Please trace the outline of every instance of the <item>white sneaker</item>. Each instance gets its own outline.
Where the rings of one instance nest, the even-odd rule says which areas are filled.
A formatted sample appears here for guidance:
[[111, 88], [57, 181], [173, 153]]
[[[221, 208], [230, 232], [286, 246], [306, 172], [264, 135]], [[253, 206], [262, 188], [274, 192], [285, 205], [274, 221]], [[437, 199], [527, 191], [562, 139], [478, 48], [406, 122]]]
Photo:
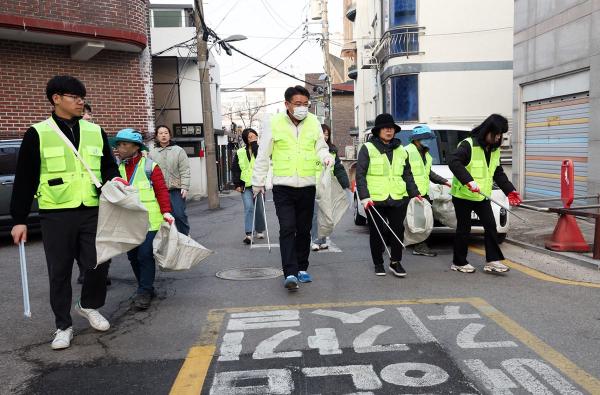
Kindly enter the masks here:
[[325, 250], [329, 248], [328, 244], [326, 243], [322, 243], [324, 244], [320, 244], [319, 247], [320, 250]]
[[484, 271], [487, 272], [492, 272], [503, 273], [507, 272], [511, 269], [510, 268], [499, 261], [494, 261], [492, 262], [488, 262], [484, 267]]
[[320, 248], [318, 244], [312, 243], [311, 248], [312, 251], [319, 251]]
[[51, 345], [52, 349], [57, 350], [68, 348], [73, 337], [73, 331], [72, 326], [64, 330], [57, 329], [55, 333], [55, 337]]
[[469, 264], [468, 264], [461, 266], [457, 266], [459, 265], [452, 264], [451, 266], [451, 270], [452, 270], [464, 273], [471, 273], [475, 272], [476, 268]]
[[257, 232], [256, 235], [257, 239], [264, 239], [265, 237], [263, 232]]
[[79, 301], [75, 304], [75, 309], [79, 315], [85, 317], [93, 328], [99, 331], [107, 331], [110, 327], [109, 323], [98, 311], [94, 309], [90, 309], [82, 308]]

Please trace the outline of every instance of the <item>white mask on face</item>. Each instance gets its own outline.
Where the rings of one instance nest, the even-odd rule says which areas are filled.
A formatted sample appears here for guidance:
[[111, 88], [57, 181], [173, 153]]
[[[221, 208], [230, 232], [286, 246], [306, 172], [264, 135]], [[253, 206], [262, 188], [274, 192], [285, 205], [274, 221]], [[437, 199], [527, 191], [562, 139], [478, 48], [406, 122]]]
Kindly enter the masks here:
[[299, 106], [301, 107], [295, 107], [294, 110], [293, 115], [297, 120], [301, 121], [306, 118], [306, 117], [308, 113], [308, 107], [304, 106]]

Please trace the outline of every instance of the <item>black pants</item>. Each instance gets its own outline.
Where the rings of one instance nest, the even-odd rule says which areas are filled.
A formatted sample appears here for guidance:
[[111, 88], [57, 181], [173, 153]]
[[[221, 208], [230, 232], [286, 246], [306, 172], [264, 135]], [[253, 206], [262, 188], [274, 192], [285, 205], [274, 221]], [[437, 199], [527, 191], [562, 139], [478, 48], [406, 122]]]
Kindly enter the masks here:
[[[385, 246], [382, 241], [382, 235], [391, 244], [391, 261], [401, 261], [402, 257], [402, 246], [398, 241], [395, 236], [391, 234], [388, 229], [379, 216], [372, 209], [367, 213], [370, 233], [370, 244], [371, 254], [374, 265], [379, 265], [383, 264], [383, 253], [385, 250]], [[390, 227], [399, 238], [403, 241], [404, 231], [404, 222], [406, 215], [408, 203], [408, 199], [405, 199], [399, 207], [381, 206], [374, 207], [380, 215], [387, 220]], [[381, 233], [381, 237], [378, 232], [377, 227]]]
[[82, 308], [91, 308], [96, 309], [104, 305], [106, 296], [106, 279], [108, 271], [108, 265], [104, 264], [95, 269], [96, 263], [96, 252], [95, 243], [98, 214], [98, 209], [88, 209], [84, 210], [73, 210], [57, 212], [46, 212], [40, 215], [42, 237], [49, 275], [50, 291], [50, 303], [55, 316], [56, 328], [65, 330], [72, 325], [70, 312], [72, 300], [71, 278], [74, 260], [77, 258], [84, 270], [84, 278], [80, 300]]
[[479, 202], [453, 197], [452, 200], [454, 205], [457, 221], [456, 233], [454, 243], [454, 248], [453, 263], [458, 266], [462, 266], [468, 264], [467, 257], [469, 240], [471, 229], [471, 213], [474, 211], [478, 216], [484, 228], [484, 239], [487, 263], [505, 259], [499, 246], [496, 224], [490, 201], [484, 200]]
[[308, 259], [310, 251], [310, 245], [311, 239], [310, 232], [312, 224], [312, 220], [316, 188], [312, 186], [297, 188], [279, 185], [273, 186], [273, 198], [280, 227], [280, 248], [283, 272], [285, 277], [292, 275], [296, 276], [299, 271], [306, 271], [309, 265]]

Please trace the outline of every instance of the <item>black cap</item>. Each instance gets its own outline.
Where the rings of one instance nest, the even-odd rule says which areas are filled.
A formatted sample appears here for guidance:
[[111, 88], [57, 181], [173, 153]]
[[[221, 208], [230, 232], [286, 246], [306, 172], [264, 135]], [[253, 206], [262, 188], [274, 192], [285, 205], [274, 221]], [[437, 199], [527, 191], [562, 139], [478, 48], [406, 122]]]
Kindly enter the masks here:
[[375, 125], [371, 130], [374, 135], [378, 135], [381, 128], [388, 127], [393, 127], [396, 133], [400, 131], [401, 127], [397, 125], [394, 120], [392, 114], [384, 113], [377, 116], [375, 120]]

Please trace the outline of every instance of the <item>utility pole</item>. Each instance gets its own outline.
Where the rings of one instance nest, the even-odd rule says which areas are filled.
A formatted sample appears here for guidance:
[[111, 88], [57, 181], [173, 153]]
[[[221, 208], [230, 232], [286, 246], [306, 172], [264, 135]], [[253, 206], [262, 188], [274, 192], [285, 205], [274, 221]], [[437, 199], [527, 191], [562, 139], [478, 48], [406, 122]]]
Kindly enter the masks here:
[[333, 139], [333, 110], [332, 106], [333, 102], [332, 97], [332, 70], [329, 52], [329, 36], [328, 13], [328, 4], [327, 0], [321, 0], [321, 20], [322, 24], [323, 46], [325, 72], [327, 76], [327, 97], [329, 112], [329, 125], [331, 129], [330, 138], [331, 142]]
[[213, 121], [210, 80], [209, 53], [207, 47], [207, 43], [203, 38], [203, 25], [200, 19], [200, 12], [203, 16], [203, 9], [202, 0], [195, 2], [197, 9], [195, 13], [195, 22], [197, 29], [197, 54], [201, 88], [205, 148], [208, 204], [209, 209], [216, 209], [220, 207], [218, 188], [217, 175], [216, 156]]

